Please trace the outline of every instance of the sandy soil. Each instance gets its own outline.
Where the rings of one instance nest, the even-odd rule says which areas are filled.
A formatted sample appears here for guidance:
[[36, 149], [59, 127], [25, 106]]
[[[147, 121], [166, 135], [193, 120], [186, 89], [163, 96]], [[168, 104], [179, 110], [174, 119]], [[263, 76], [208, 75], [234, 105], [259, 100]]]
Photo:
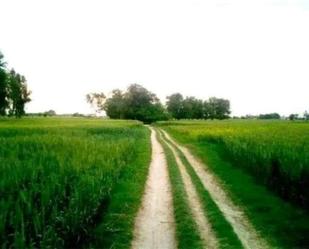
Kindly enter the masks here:
[[192, 182], [191, 178], [186, 169], [175, 150], [171, 145], [165, 142], [172, 151], [175, 157], [177, 165], [178, 165], [187, 195], [188, 199], [188, 203], [192, 213], [194, 219], [197, 225], [199, 232], [201, 238], [203, 242], [204, 248], [211, 248], [213, 249], [218, 248], [218, 242], [209, 222], [205, 215], [204, 211], [202, 207], [201, 201], [195, 188]]
[[134, 237], [132, 243], [131, 248], [136, 249], [172, 249], [177, 247], [175, 232], [175, 223], [173, 213], [173, 207], [171, 187], [168, 174], [167, 165], [163, 149], [156, 137], [155, 131], [151, 127], [152, 158], [149, 170], [149, 174], [147, 179], [145, 191], [141, 207], [136, 218], [134, 232]]
[[181, 150], [201, 180], [204, 186], [208, 191], [215, 202], [227, 220], [232, 226], [234, 231], [237, 235], [244, 247], [249, 249], [261, 249], [270, 248], [266, 241], [261, 238], [259, 234], [248, 220], [242, 209], [234, 203], [222, 186], [217, 178], [208, 170], [207, 171], [207, 166], [191, 154], [189, 150], [183, 146], [181, 146], [174, 141], [164, 130], [163, 132], [167, 139], [174, 145]]

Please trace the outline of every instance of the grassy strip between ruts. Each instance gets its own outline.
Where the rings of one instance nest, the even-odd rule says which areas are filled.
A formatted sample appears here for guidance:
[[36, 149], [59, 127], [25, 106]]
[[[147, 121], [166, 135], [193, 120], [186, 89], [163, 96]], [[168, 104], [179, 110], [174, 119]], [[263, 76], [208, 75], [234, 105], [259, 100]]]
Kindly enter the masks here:
[[253, 224], [263, 235], [274, 248], [308, 248], [309, 242], [307, 235], [309, 231], [309, 214], [299, 208], [295, 207], [281, 199], [261, 185], [257, 183], [253, 177], [223, 158], [225, 153], [223, 146], [205, 142], [193, 141], [189, 139], [184, 135], [179, 134], [171, 129], [164, 127], [170, 135], [186, 146], [207, 165], [210, 170], [220, 179], [236, 204], [244, 208], [248, 217]]
[[167, 140], [163, 134], [164, 139], [177, 151], [179, 157], [185, 166], [187, 171], [188, 172], [197, 191], [201, 199], [203, 208], [204, 208], [204, 212], [212, 227], [214, 231], [219, 242], [219, 248], [243, 248], [237, 236], [234, 232], [232, 227], [226, 220], [216, 204], [215, 203], [208, 192], [204, 187], [201, 181], [190, 164], [189, 163], [181, 151], [175, 146]]
[[145, 184], [147, 178], [149, 166], [151, 159], [151, 145], [149, 137], [150, 132], [149, 129], [144, 129], [146, 134], [143, 139], [138, 140], [135, 145], [138, 149], [137, 156], [133, 163], [126, 166], [110, 197], [110, 203], [105, 215], [101, 218], [101, 224], [97, 226], [94, 232], [91, 245], [85, 246], [85, 248], [114, 248], [121, 249], [130, 248], [132, 237], [133, 239], [134, 222], [136, 214], [141, 204], [142, 197], [144, 192]]
[[183, 249], [194, 248], [196, 249], [203, 248], [201, 239], [198, 233], [198, 230], [189, 207], [187, 197], [178, 167], [176, 161], [172, 152], [164, 142], [161, 135], [158, 134], [158, 130], [156, 129], [157, 133], [157, 137], [163, 148], [166, 155], [166, 159], [168, 164], [168, 170], [171, 183], [172, 187], [173, 200], [174, 210], [174, 214], [176, 222], [176, 233], [178, 244], [178, 248]]

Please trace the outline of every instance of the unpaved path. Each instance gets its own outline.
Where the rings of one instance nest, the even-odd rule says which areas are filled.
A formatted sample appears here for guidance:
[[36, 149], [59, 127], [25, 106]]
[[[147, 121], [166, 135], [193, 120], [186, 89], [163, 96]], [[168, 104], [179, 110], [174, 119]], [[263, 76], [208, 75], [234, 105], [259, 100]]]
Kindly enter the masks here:
[[173, 213], [173, 207], [171, 187], [169, 179], [166, 160], [163, 149], [156, 137], [155, 131], [151, 128], [152, 158], [149, 170], [148, 180], [147, 178], [146, 186], [141, 208], [138, 212], [135, 223], [134, 236], [132, 243], [132, 249], [173, 249], [177, 247], [175, 232], [175, 225]]
[[217, 239], [207, 218], [206, 217], [202, 207], [201, 201], [195, 188], [192, 182], [191, 178], [186, 169], [186, 168], [180, 159], [176, 151], [170, 144], [166, 142], [165, 138], [162, 135], [162, 138], [166, 144], [171, 150], [176, 160], [176, 162], [179, 168], [184, 185], [185, 189], [188, 199], [188, 203], [194, 219], [197, 225], [198, 230], [203, 243], [203, 248], [209, 248], [213, 249], [218, 248], [218, 243]]
[[232, 227], [244, 247], [248, 249], [265, 249], [270, 247], [265, 240], [263, 240], [248, 220], [243, 211], [240, 207], [234, 204], [234, 203], [222, 186], [218, 180], [207, 168], [201, 161], [194, 157], [188, 149], [178, 144], [164, 131], [163, 132], [167, 140], [171, 142], [175, 146], [182, 152], [201, 180], [204, 186], [208, 191], [214, 201]]

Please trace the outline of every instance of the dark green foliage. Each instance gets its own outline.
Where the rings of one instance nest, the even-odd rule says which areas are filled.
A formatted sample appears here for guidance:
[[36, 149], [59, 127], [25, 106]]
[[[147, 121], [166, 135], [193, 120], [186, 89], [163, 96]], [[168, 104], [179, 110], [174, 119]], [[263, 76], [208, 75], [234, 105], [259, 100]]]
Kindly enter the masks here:
[[225, 119], [229, 117], [230, 111], [230, 102], [227, 100], [219, 98], [214, 97], [210, 97], [209, 100], [204, 103], [205, 109], [205, 117], [207, 117], [211, 119]]
[[3, 116], [7, 114], [18, 117], [20, 117], [25, 114], [25, 104], [31, 101], [30, 96], [31, 92], [28, 91], [25, 77], [15, 72], [13, 69], [9, 72], [7, 70], [6, 65], [3, 61], [3, 56], [0, 51], [0, 116]]
[[6, 110], [8, 106], [7, 95], [7, 74], [5, 70], [6, 69], [5, 67], [6, 65], [2, 58], [4, 58], [2, 53], [0, 51], [0, 116], [2, 116], [6, 114]]
[[[99, 101], [100, 104], [96, 104], [97, 108], [101, 110], [104, 110], [109, 117], [115, 119], [122, 119], [139, 120], [145, 123], [151, 123], [155, 121], [167, 120], [168, 115], [164, 108], [155, 94], [152, 93], [145, 88], [137, 84], [133, 84], [128, 87], [127, 91], [123, 92], [117, 89], [112, 91], [112, 96], [104, 100], [104, 105], [102, 101]], [[93, 94], [95, 98], [99, 99], [98, 98]], [[96, 101], [89, 102], [92, 103]], [[88, 100], [88, 94], [87, 97]]]
[[117, 89], [116, 89], [112, 91], [112, 97], [108, 98], [105, 103], [103, 108], [105, 109], [107, 116], [108, 116], [113, 119], [123, 119], [126, 111], [126, 107], [123, 94], [121, 90]]
[[32, 92], [28, 91], [25, 77], [17, 73], [13, 70], [11, 70], [8, 75], [8, 84], [9, 88], [8, 91], [9, 107], [10, 107], [9, 111], [9, 115], [20, 117], [25, 114], [25, 105], [26, 103], [31, 101], [30, 97], [29, 97], [31, 93]]
[[271, 113], [267, 114], [260, 114], [258, 118], [261, 119], [279, 119], [281, 118], [279, 114], [277, 113]]
[[173, 118], [178, 119], [182, 119], [184, 116], [183, 96], [179, 93], [175, 93], [167, 97], [167, 101], [166, 106], [167, 104], [167, 110]]
[[291, 121], [298, 119], [298, 114], [290, 114], [289, 116], [289, 120], [293, 120]]
[[224, 119], [229, 118], [230, 110], [230, 103], [228, 100], [212, 97], [208, 99], [210, 100], [205, 101], [198, 99], [194, 97], [188, 97], [184, 98], [181, 94], [177, 93], [171, 95], [167, 97], [168, 101], [167, 102], [167, 109], [173, 118], [178, 119]]
[[196, 97], [188, 97], [184, 99], [183, 104], [183, 111], [184, 117], [182, 118], [189, 119], [203, 119], [204, 115], [203, 105], [203, 101], [195, 98]]

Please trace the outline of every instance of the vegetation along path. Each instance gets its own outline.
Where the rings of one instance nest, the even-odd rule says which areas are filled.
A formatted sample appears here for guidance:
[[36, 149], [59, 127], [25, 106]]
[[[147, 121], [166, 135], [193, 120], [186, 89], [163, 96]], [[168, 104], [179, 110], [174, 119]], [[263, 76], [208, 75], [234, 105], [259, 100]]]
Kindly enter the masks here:
[[[228, 194], [221, 185], [219, 180], [209, 171], [207, 169], [206, 165], [202, 164], [199, 160], [192, 155], [188, 149], [178, 144], [164, 131], [161, 132], [164, 133], [165, 141], [167, 141], [177, 149], [183, 155], [194, 170], [197, 175], [200, 179], [205, 188], [209, 193], [211, 197], [218, 207], [226, 219], [230, 224], [241, 242], [242, 246], [245, 248], [269, 248], [269, 245], [267, 243], [254, 228], [250, 223], [245, 215], [243, 211], [239, 206], [235, 205], [231, 199]], [[179, 164], [182, 169], [182, 166], [178, 158]], [[208, 233], [207, 229], [204, 233]], [[208, 240], [212, 240], [211, 236]]]
[[[217, 208], [231, 228], [233, 233], [239, 241], [237, 248], [270, 248], [269, 244], [262, 237], [249, 221], [241, 207], [237, 206], [232, 200], [227, 192], [216, 177], [196, 158], [191, 153], [188, 149], [178, 144], [163, 130], [151, 128], [152, 158], [142, 204], [136, 218], [132, 248], [181, 248], [185, 248], [182, 243], [183, 230], [181, 231], [185, 221], [177, 219], [177, 214], [179, 199], [175, 202], [175, 179], [169, 174], [168, 167], [171, 167], [170, 157], [165, 157], [168, 155], [173, 155], [175, 164], [179, 171], [180, 179], [179, 183], [183, 185], [183, 193], [182, 204], [188, 208], [191, 217], [195, 224], [192, 228], [199, 235], [196, 237], [198, 248], [228, 248], [233, 245], [227, 240], [222, 240], [221, 232], [216, 230], [216, 226], [214, 220], [210, 218], [213, 211], [213, 207]], [[215, 204], [208, 210], [204, 206], [205, 195], [209, 195], [212, 200]], [[205, 193], [203, 193], [196, 183], [196, 179], [192, 178], [192, 171], [201, 183]]]

